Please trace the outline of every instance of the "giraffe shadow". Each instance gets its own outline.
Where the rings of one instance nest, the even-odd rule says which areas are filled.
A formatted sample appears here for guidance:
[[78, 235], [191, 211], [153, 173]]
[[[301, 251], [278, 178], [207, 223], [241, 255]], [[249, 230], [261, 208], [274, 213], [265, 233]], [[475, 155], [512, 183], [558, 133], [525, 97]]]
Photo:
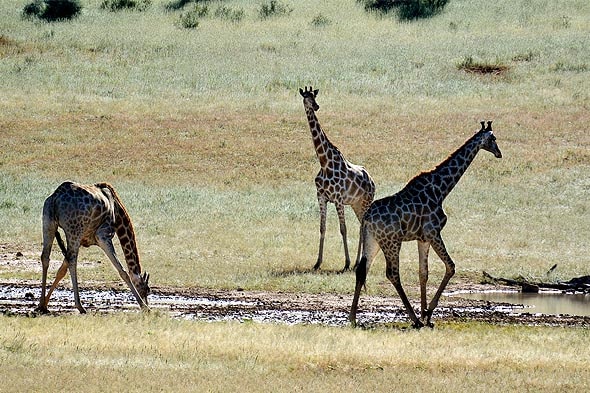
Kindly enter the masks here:
[[352, 272], [352, 270], [344, 271], [343, 270], [325, 269], [314, 270], [313, 268], [306, 269], [300, 268], [287, 268], [289, 269], [275, 270], [270, 273], [274, 277], [287, 277], [303, 275], [316, 275], [331, 276], [336, 275], [347, 274]]

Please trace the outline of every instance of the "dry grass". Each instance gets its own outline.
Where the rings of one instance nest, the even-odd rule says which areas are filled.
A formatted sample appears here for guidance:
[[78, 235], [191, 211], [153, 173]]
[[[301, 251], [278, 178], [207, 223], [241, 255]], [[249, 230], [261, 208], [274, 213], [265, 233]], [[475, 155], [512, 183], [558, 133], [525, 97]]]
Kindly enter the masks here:
[[[378, 198], [395, 192], [413, 176], [438, 164], [477, 129], [480, 120], [492, 119], [504, 158], [498, 161], [483, 151], [445, 203], [450, 222], [442, 233], [458, 266], [454, 281], [477, 280], [484, 269], [497, 276], [543, 276], [548, 268], [557, 262], [555, 280], [589, 274], [590, 201], [590, 156], [588, 74], [590, 60], [587, 48], [589, 4], [586, 0], [526, 1], [452, 1], [438, 17], [410, 24], [366, 14], [356, 2], [285, 1], [294, 8], [289, 18], [258, 19], [259, 3], [242, 0], [224, 2], [246, 11], [240, 24], [211, 18], [190, 31], [178, 28], [179, 12], [164, 12], [165, 1], [155, 1], [149, 11], [112, 13], [99, 9], [100, 0], [88, 0], [80, 17], [69, 23], [33, 23], [20, 19], [21, 1], [0, 1], [0, 73], [3, 79], [0, 106], [0, 242], [36, 261], [40, 252], [41, 203], [65, 178], [85, 182], [109, 181], [118, 189], [134, 221], [144, 265], [155, 285], [351, 293], [353, 275], [308, 274], [317, 253], [318, 221], [313, 179], [318, 167], [297, 88], [311, 84], [320, 89], [318, 117], [332, 139], [352, 162], [365, 165], [376, 181]], [[249, 324], [210, 324], [171, 320], [163, 315], [66, 316], [34, 319], [0, 316], [1, 391], [185, 391], [323, 391], [366, 390], [470, 391], [525, 390], [557, 391], [588, 390], [587, 330], [451, 324], [418, 333], [383, 329], [369, 331], [303, 326], [290, 327]], [[81, 252], [82, 260], [106, 262], [82, 264], [79, 280], [121, 281], [98, 250]], [[510, 66], [510, 72], [500, 76], [473, 75], [457, 70], [456, 64], [468, 55]], [[344, 260], [334, 213], [330, 210], [325, 270], [341, 269]], [[403, 248], [402, 279], [412, 295], [417, 286], [417, 254], [414, 244]], [[393, 294], [379, 260], [369, 276], [369, 293]], [[40, 278], [37, 272], [2, 265], [0, 278]], [[356, 244], [357, 221], [348, 214], [350, 245]], [[441, 266], [433, 256], [431, 283], [440, 280]], [[320, 15], [332, 23], [319, 27], [311, 23]]]
[[108, 316], [94, 315], [31, 319], [0, 317], [3, 328], [0, 332], [0, 359], [3, 369], [3, 391], [43, 390], [78, 391], [82, 385], [87, 392], [102, 391], [107, 380], [111, 391], [181, 391], [198, 389], [204, 391], [249, 391], [341, 391], [361, 387], [374, 391], [391, 391], [393, 386], [404, 391], [408, 386], [420, 391], [496, 391], [499, 383], [507, 390], [566, 391], [572, 389], [584, 390], [588, 385], [590, 355], [585, 344], [587, 331], [579, 329], [568, 329], [451, 324], [441, 326], [435, 330], [405, 331], [382, 329], [371, 331], [305, 326], [276, 326], [255, 324], [219, 323], [214, 324], [179, 321], [156, 315], [131, 314]]

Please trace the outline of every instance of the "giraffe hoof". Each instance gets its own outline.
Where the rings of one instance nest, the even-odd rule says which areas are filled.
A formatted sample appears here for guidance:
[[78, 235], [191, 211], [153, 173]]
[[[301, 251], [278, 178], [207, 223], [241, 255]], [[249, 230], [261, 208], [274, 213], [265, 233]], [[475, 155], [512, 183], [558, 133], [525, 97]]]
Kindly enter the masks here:
[[412, 324], [412, 328], [416, 329], [420, 329], [425, 326], [424, 325], [421, 321], [416, 321], [416, 322]]
[[36, 313], [43, 314], [49, 314], [49, 310], [44, 306], [39, 306], [34, 309], [34, 310]]

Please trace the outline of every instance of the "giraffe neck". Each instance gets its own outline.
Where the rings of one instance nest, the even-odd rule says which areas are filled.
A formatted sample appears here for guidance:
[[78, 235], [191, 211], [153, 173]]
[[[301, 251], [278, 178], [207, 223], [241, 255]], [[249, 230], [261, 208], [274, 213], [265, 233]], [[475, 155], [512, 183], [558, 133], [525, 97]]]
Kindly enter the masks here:
[[129, 272], [139, 276], [141, 273], [141, 268], [135, 235], [132, 223], [128, 214], [123, 206], [117, 203], [115, 217], [116, 228], [115, 230], [122, 248]]
[[465, 143], [432, 171], [434, 186], [443, 200], [451, 192], [474, 159], [480, 149], [478, 141], [480, 134], [478, 133], [465, 142]]
[[[335, 149], [335, 148], [329, 140], [321, 128], [318, 120], [313, 109], [309, 107], [305, 108], [313, 141], [317, 156], [320, 162], [320, 166], [325, 169], [328, 165], [328, 151]], [[331, 155], [334, 157], [337, 155]]]
[[115, 231], [120, 242], [129, 272], [133, 273], [131, 278], [135, 281], [141, 276], [141, 267], [133, 225], [126, 209], [118, 195], [112, 186], [107, 183], [101, 183], [96, 185], [101, 188], [106, 188], [110, 191], [114, 205], [115, 217]]

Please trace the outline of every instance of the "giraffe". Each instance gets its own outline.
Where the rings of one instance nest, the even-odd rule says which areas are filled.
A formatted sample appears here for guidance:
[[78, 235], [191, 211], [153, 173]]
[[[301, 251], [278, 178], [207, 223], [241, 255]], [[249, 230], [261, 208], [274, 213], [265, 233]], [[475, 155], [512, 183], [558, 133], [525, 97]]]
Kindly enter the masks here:
[[[125, 207], [112, 186], [106, 183], [100, 183], [93, 185], [83, 185], [71, 182], [63, 182], [45, 201], [43, 208], [43, 248], [41, 256], [42, 268], [42, 287], [40, 301], [37, 310], [44, 313], [48, 312], [47, 307], [51, 294], [69, 269], [72, 282], [76, 307], [81, 314], [86, 312], [80, 301], [77, 276], [77, 259], [80, 246], [86, 247], [97, 245], [105, 252], [121, 277], [127, 284], [142, 309], [148, 309], [147, 296], [150, 291], [148, 284], [149, 277], [147, 273], [141, 274], [141, 268], [133, 225]], [[48, 269], [52, 244], [55, 237], [64, 256], [64, 260], [48, 293], [45, 296]], [[118, 237], [127, 263], [128, 273], [124, 270], [115, 252], [112, 241], [115, 232]], [[67, 243], [66, 249], [57, 227], [63, 228]]]
[[[447, 220], [441, 204], [458, 182], [476, 156], [480, 148], [490, 152], [497, 158], [502, 157], [492, 130], [492, 121], [487, 121], [487, 128], [482, 120], [480, 130], [444, 161], [434, 169], [416, 176], [399, 192], [391, 196], [375, 201], [366, 213], [363, 222], [364, 241], [362, 258], [356, 270], [356, 285], [349, 317], [352, 326], [356, 326], [356, 315], [360, 293], [365, 281], [371, 264], [379, 250], [383, 250], [386, 261], [386, 275], [396, 289], [415, 328], [426, 326], [433, 327], [430, 319], [442, 293], [455, 271], [455, 264], [447, 252], [440, 234]], [[418, 244], [419, 264], [419, 276], [421, 295], [421, 320], [418, 319], [402, 287], [399, 272], [399, 254], [402, 242], [416, 240]], [[427, 307], [426, 286], [428, 278], [428, 254], [431, 246], [445, 265], [446, 271], [436, 292]]]
[[[326, 227], [326, 214], [328, 202], [334, 203], [339, 218], [340, 230], [343, 242], [345, 255], [345, 261], [344, 272], [350, 268], [350, 259], [347, 241], [347, 234], [344, 210], [344, 205], [350, 205], [361, 223], [364, 214], [373, 200], [375, 192], [375, 185], [371, 177], [364, 167], [350, 163], [337, 148], [329, 140], [325, 133], [321, 128], [315, 113], [320, 108], [315, 99], [320, 90], [314, 90], [311, 86], [305, 90], [299, 89], [303, 102], [317, 156], [321, 167], [315, 179], [320, 215], [320, 237], [318, 257], [313, 270], [318, 270], [322, 264], [324, 243]], [[355, 267], [359, 262], [362, 244], [362, 230], [359, 235], [359, 241]]]

